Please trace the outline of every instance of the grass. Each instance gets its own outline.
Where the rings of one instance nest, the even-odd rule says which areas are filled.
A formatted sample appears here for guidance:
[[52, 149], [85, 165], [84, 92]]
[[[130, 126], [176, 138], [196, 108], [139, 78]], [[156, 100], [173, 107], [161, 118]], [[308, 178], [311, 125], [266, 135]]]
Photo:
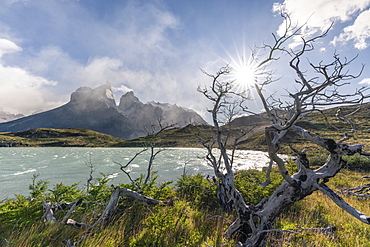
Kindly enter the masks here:
[[[77, 128], [65, 129], [38, 128], [29, 130], [13, 132], [4, 132], [0, 133], [0, 146], [19, 146], [42, 147], [143, 147], [153, 142], [153, 136], [151, 135], [131, 140], [126, 140], [109, 135], [86, 129], [79, 129]], [[175, 128], [167, 130], [155, 137], [155, 145], [163, 147], [202, 147], [198, 137], [203, 136], [206, 138], [212, 137], [213, 131], [212, 127], [207, 125], [199, 126], [188, 125], [182, 128]]]
[[151, 135], [131, 140], [123, 140], [116, 146], [125, 147], [142, 147], [148, 144], [153, 142], [153, 139], [155, 139], [155, 145], [162, 147], [202, 147], [200, 139], [207, 139], [213, 136], [213, 127], [208, 125], [198, 125], [196, 126], [192, 125], [188, 125], [181, 128], [172, 128], [164, 131], [157, 135]]
[[[282, 246], [322, 246], [361, 247], [370, 246], [369, 237], [370, 239], [370, 227], [356, 219], [350, 215], [338, 206], [329, 198], [324, 195], [321, 192], [317, 191], [311, 195], [293, 205], [280, 216], [276, 223], [277, 227], [283, 229], [292, 229], [298, 232], [301, 229], [325, 227], [332, 225], [337, 229], [333, 232], [328, 234], [324, 234], [307, 230], [308, 231], [302, 231], [298, 234], [286, 234], [273, 241], [276, 236], [271, 236], [271, 240], [274, 244]], [[354, 187], [364, 183], [364, 181], [358, 179], [368, 173], [355, 172], [347, 170], [344, 170], [335, 177], [327, 184], [336, 191], [342, 188]], [[368, 215], [370, 214], [370, 205], [369, 200], [361, 199], [352, 196], [344, 197], [344, 199], [352, 206], [358, 210]]]
[[64, 147], [111, 147], [115, 146], [122, 141], [122, 139], [105, 134], [90, 130], [86, 129], [60, 129], [40, 128], [36, 129], [14, 132], [6, 132], [0, 133], [0, 144], [11, 146], [20, 146], [43, 147], [49, 147], [53, 146]]
[[[205, 243], [212, 246], [234, 246], [234, 239], [226, 239], [223, 234], [235, 217], [226, 213], [217, 205], [216, 189], [200, 175], [180, 177], [175, 183], [157, 184], [154, 180], [143, 190], [143, 194], [164, 200], [176, 198], [174, 206], [150, 206], [128, 198], [121, 198], [114, 222], [104, 227], [95, 228], [92, 235], [88, 230], [78, 230], [65, 225], [44, 223], [40, 221], [42, 214], [42, 203], [29, 197], [18, 196], [14, 199], [0, 202], [0, 246], [65, 246], [65, 241], [79, 242], [79, 246], [201, 246]], [[275, 228], [294, 231], [297, 233], [270, 233], [268, 246], [338, 246], [345, 247], [370, 246], [370, 227], [349, 215], [320, 192], [314, 192], [313, 194], [287, 208], [276, 221]], [[0, 139], [4, 143], [8, 142], [32, 146], [90, 146], [142, 146], [152, 141], [151, 136], [128, 141], [91, 131], [78, 129], [61, 130], [45, 129], [38, 129], [27, 132], [1, 133]], [[110, 193], [109, 180], [102, 178], [97, 181], [88, 195], [75, 185], [55, 185], [51, 188], [41, 181], [34, 183], [31, 193], [41, 199], [55, 201], [71, 201], [82, 198], [87, 202], [98, 201], [105, 204]], [[264, 197], [269, 196], [277, 185], [282, 181], [276, 171], [272, 174], [274, 183], [265, 188], [258, 185], [264, 181], [265, 173], [251, 170], [239, 172], [236, 176], [236, 185], [248, 203], [256, 204]], [[186, 126], [165, 131], [156, 137], [155, 143], [159, 146], [200, 146], [198, 137], [206, 139], [213, 135], [211, 126]], [[338, 191], [342, 188], [354, 187], [366, 183], [360, 179], [370, 171], [370, 159], [356, 155], [344, 158], [348, 163], [346, 167], [352, 170], [343, 170], [327, 183], [333, 190]], [[281, 147], [283, 153], [292, 153], [287, 143], [299, 150], [309, 148], [308, 156], [311, 166], [323, 165], [327, 155], [323, 150], [289, 133]], [[337, 141], [342, 138], [338, 131], [327, 125], [321, 114], [313, 114], [301, 121], [299, 125], [320, 136], [333, 138]], [[87, 204], [77, 209], [72, 218], [80, 222], [93, 223], [105, 207], [94, 204]], [[251, 133], [248, 139], [241, 140], [240, 147], [246, 149], [265, 150], [263, 132]], [[370, 214], [370, 204], [368, 200], [344, 196], [346, 201], [356, 209], [368, 215]], [[361, 143], [370, 144], [370, 136], [366, 131], [353, 134], [349, 144]], [[336, 109], [328, 109], [326, 113], [330, 121], [340, 127], [346, 127], [344, 123], [335, 118]], [[303, 229], [327, 227], [332, 225], [337, 229], [327, 234]], [[369, 128], [366, 115], [353, 116], [354, 120], [362, 121], [364, 129]], [[120, 185], [133, 189], [132, 185]], [[63, 212], [59, 212], [59, 217], [63, 217]], [[235, 134], [239, 131], [234, 129]]]
[[[7, 246], [65, 246], [65, 241], [79, 242], [78, 246], [201, 246], [205, 243], [212, 246], [234, 246], [234, 240], [225, 238], [223, 234], [235, 217], [231, 214], [227, 214], [218, 206], [216, 198], [216, 188], [209, 183], [200, 175], [182, 177], [174, 184], [158, 184], [153, 180], [148, 187], [143, 190], [145, 194], [159, 197], [163, 200], [176, 198], [174, 206], [166, 206], [162, 205], [150, 206], [129, 198], [121, 198], [114, 221], [105, 227], [100, 226], [93, 229], [93, 234], [87, 230], [76, 229], [65, 225], [44, 223], [40, 220], [43, 214], [41, 201], [33, 200], [29, 197], [19, 196], [15, 199], [0, 202], [0, 240], [3, 244], [8, 241]], [[369, 246], [370, 231], [369, 226], [361, 222], [344, 212], [327, 197], [317, 192], [287, 208], [275, 223], [276, 228], [296, 231], [296, 234], [288, 233], [275, 233], [269, 235], [269, 246]], [[74, 185], [55, 185], [52, 189], [44, 186], [33, 187], [32, 193], [46, 200], [72, 200], [83, 197], [85, 202], [92, 201], [102, 197], [101, 202], [105, 202], [110, 192], [108, 185], [108, 180], [100, 179], [101, 185], [97, 184], [93, 189], [105, 195], [90, 197]], [[267, 188], [257, 186], [264, 180], [264, 172], [251, 170], [238, 173], [236, 177], [236, 185], [248, 202], [254, 204], [270, 194], [281, 181], [276, 169], [272, 174], [274, 183]], [[367, 174], [344, 169], [327, 184], [336, 191], [340, 188], [358, 186], [364, 182], [358, 178]], [[104, 208], [104, 205], [90, 204], [82, 204], [71, 217], [77, 221], [93, 224]], [[345, 197], [347, 202], [366, 214], [370, 214], [370, 206], [369, 201], [351, 197]], [[336, 226], [336, 231], [326, 234], [301, 229], [326, 227], [330, 225]], [[56, 215], [60, 219], [65, 214], [61, 211]], [[45, 185], [41, 181], [32, 184]], [[132, 185], [120, 185], [128, 188]], [[60, 195], [57, 199], [54, 194]]]
[[[10, 243], [6, 246], [64, 246], [65, 240], [70, 239], [73, 243], [83, 239], [78, 246], [200, 246], [205, 242], [218, 247], [226, 243], [232, 244], [233, 240], [226, 240], [223, 235], [225, 228], [231, 221], [230, 216], [225, 214], [217, 205], [215, 188], [208, 183], [201, 174], [194, 176], [184, 176], [176, 182], [176, 187], [170, 187], [168, 183], [157, 184], [154, 180], [149, 183], [147, 187], [143, 187], [143, 193], [164, 200], [177, 197], [174, 206], [150, 206], [128, 198], [121, 199], [114, 222], [106, 227], [99, 227], [95, 229], [93, 235], [85, 236], [87, 231], [74, 229], [68, 226], [57, 223], [53, 224], [46, 224], [41, 222], [42, 212], [41, 200], [33, 200], [29, 197], [19, 196], [13, 200], [7, 200], [0, 203], [0, 219], [1, 223], [0, 236], [0, 241]], [[31, 193], [45, 200], [62, 201], [64, 197], [71, 201], [83, 196], [85, 201], [90, 201], [100, 198], [107, 198], [104, 196], [98, 196], [92, 192], [94, 197], [87, 196], [74, 185], [56, 185], [52, 188], [46, 188], [43, 181], [35, 181], [36, 175], [31, 187]], [[103, 210], [105, 205], [88, 204], [78, 208], [73, 216], [75, 220], [92, 224]], [[107, 180], [101, 179], [102, 183], [95, 185], [94, 190], [108, 195], [109, 191], [100, 188], [107, 187]], [[131, 189], [133, 185], [120, 185]], [[58, 214], [60, 219], [64, 214]]]

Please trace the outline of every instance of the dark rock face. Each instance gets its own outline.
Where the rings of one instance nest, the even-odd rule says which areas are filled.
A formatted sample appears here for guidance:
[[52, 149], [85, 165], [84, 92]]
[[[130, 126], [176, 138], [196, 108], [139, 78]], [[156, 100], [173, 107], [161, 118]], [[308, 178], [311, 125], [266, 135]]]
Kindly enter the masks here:
[[29, 130], [35, 128], [54, 128], [58, 129], [67, 128], [84, 128], [126, 139], [131, 139], [153, 133], [159, 130], [159, 122], [164, 126], [167, 124], [173, 123], [180, 127], [185, 126], [184, 122], [196, 124], [204, 124], [206, 123], [198, 114], [193, 111], [171, 105], [162, 104], [168, 106], [165, 110], [158, 106], [150, 103], [144, 104], [130, 91], [121, 97], [119, 105], [117, 107], [109, 82], [97, 88], [93, 89], [86, 87], [82, 87], [72, 93], [70, 102], [60, 107], [44, 112], [21, 118], [10, 122], [0, 123], [0, 132]]

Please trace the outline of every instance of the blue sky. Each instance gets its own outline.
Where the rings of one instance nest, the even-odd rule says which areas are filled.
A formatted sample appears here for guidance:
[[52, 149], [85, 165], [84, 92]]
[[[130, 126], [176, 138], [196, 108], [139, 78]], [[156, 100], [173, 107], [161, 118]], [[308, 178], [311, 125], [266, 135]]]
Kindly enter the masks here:
[[[333, 20], [334, 27], [327, 37], [316, 45], [316, 50], [311, 54], [314, 59], [327, 60], [336, 52], [344, 56], [351, 57], [360, 54], [353, 67], [354, 74], [358, 71], [361, 63], [367, 63], [370, 53], [370, 0], [220, 0], [46, 0], [2, 0], [0, 4], [0, 107], [6, 112], [28, 114], [57, 107], [69, 101], [70, 94], [81, 86], [97, 87], [108, 81], [112, 84], [117, 101], [126, 90], [133, 90], [142, 102], [155, 101], [172, 103], [194, 109], [205, 117], [209, 102], [197, 91], [197, 87], [209, 84], [211, 80], [201, 72], [200, 68], [212, 73], [238, 55], [245, 57], [249, 56], [248, 48], [271, 42], [273, 33], [278, 33], [283, 21], [274, 10], [284, 8], [292, 14], [292, 20], [302, 24], [308, 20], [304, 33], [309, 36], [326, 29]], [[275, 64], [276, 75], [286, 78], [283, 84], [278, 82], [269, 89], [273, 92], [281, 89], [294, 82], [292, 72], [283, 59]], [[354, 88], [370, 82], [370, 63], [360, 78], [353, 81]], [[260, 107], [251, 105], [258, 112]]]

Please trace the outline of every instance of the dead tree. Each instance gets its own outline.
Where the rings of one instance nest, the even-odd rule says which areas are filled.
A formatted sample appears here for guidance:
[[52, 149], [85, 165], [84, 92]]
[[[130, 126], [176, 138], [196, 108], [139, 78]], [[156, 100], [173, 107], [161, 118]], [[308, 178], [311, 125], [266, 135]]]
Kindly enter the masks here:
[[159, 148], [155, 151], [156, 145], [156, 139], [162, 132], [175, 126], [175, 124], [163, 124], [163, 119], [159, 118], [157, 120], [157, 124], [151, 124], [150, 130], [146, 129], [147, 135], [149, 138], [148, 148], [150, 149], [150, 156], [147, 168], [147, 173], [143, 184], [147, 184], [150, 178], [152, 173], [153, 163], [156, 156], [163, 151], [163, 148]]
[[[325, 37], [327, 33], [308, 39], [301, 37], [302, 44], [294, 49], [289, 49], [284, 46], [291, 38], [300, 36], [301, 27], [292, 27], [289, 16], [283, 15], [286, 25], [286, 32], [280, 37], [273, 35], [274, 39], [273, 45], [265, 45], [259, 49], [267, 50], [266, 57], [260, 60], [255, 57], [256, 67], [260, 74], [266, 75], [262, 81], [256, 81], [253, 88], [257, 93], [272, 124], [264, 129], [271, 169], [273, 163], [277, 165], [279, 171], [284, 181], [269, 198], [263, 200], [257, 205], [247, 205], [242, 196], [235, 187], [232, 166], [232, 155], [228, 155], [223, 138], [223, 133], [220, 125], [219, 118], [231, 103], [230, 98], [234, 95], [233, 88], [235, 81], [223, 79], [230, 73], [231, 68], [227, 66], [221, 69], [214, 75], [206, 74], [212, 78], [212, 85], [208, 88], [198, 90], [213, 102], [213, 107], [210, 111], [215, 129], [215, 140], [204, 144], [208, 151], [207, 157], [214, 170], [218, 183], [218, 196], [222, 205], [236, 213], [236, 219], [226, 231], [226, 235], [230, 237], [238, 233], [243, 236], [239, 246], [265, 246], [268, 232], [280, 230], [274, 228], [274, 222], [285, 208], [318, 190], [327, 196], [343, 209], [353, 216], [366, 224], [370, 224], [370, 218], [352, 207], [342, 198], [325, 184], [340, 171], [345, 163], [342, 158], [345, 155], [352, 155], [356, 154], [370, 156], [370, 154], [362, 150], [363, 144], [350, 145], [345, 143], [350, 136], [345, 135], [343, 139], [337, 141], [333, 139], [320, 137], [298, 126], [297, 122], [303, 117], [324, 107], [343, 106], [363, 103], [369, 96], [365, 94], [366, 88], [357, 89], [352, 93], [342, 92], [341, 88], [348, 83], [350, 79], [356, 78], [362, 73], [363, 66], [357, 75], [350, 74], [347, 67], [353, 60], [342, 59], [338, 54], [334, 54], [333, 60], [327, 63], [322, 61], [317, 64], [307, 62], [305, 69], [301, 68], [303, 57], [313, 50], [315, 41]], [[295, 161], [299, 171], [291, 176], [286, 168], [286, 164], [278, 155], [282, 139], [289, 131], [327, 150], [329, 154], [326, 162], [316, 170], [311, 169], [306, 154], [307, 150], [296, 151], [298, 157]], [[282, 54], [290, 56], [289, 66], [297, 76], [296, 82], [296, 91], [289, 91], [286, 99], [277, 98], [273, 96], [265, 97], [264, 88], [274, 82], [272, 73], [268, 71], [268, 66], [277, 61]], [[342, 119], [350, 124], [352, 130], [355, 131], [355, 124], [342, 117]], [[216, 145], [221, 155], [219, 157], [213, 151]], [[268, 174], [266, 183], [270, 182]]]
[[160, 146], [156, 146], [156, 139], [162, 132], [175, 126], [175, 124], [171, 124], [163, 125], [162, 123], [162, 119], [157, 119], [157, 124], [151, 124], [150, 128], [145, 128], [146, 135], [148, 140], [145, 144], [145, 146], [142, 150], [138, 152], [124, 165], [122, 163], [114, 161], [116, 164], [120, 166], [120, 170], [127, 176], [132, 184], [138, 191], [142, 190], [141, 185], [137, 184], [130, 174], [126, 169], [138, 156], [149, 150], [150, 150], [150, 156], [148, 162], [147, 169], [143, 185], [147, 185], [151, 177], [155, 158], [159, 154], [165, 150]]

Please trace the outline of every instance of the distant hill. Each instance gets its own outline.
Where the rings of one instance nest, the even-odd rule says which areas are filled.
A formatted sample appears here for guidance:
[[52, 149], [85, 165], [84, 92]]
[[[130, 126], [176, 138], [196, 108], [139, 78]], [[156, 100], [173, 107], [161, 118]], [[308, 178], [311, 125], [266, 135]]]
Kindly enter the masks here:
[[60, 129], [40, 128], [22, 131], [0, 133], [0, 147], [84, 147], [146, 147], [152, 143], [158, 147], [202, 147], [199, 137], [204, 136], [209, 137], [213, 135], [214, 131], [213, 127], [209, 125], [189, 125], [179, 128], [172, 128], [164, 131], [157, 135], [150, 135], [130, 140], [126, 140], [109, 135], [86, 129], [79, 129], [75, 128], [71, 129]]
[[113, 147], [122, 142], [122, 139], [90, 130], [86, 129], [54, 129], [41, 128], [35, 129], [15, 132], [10, 132], [0, 133], [0, 147], [17, 147], [21, 146], [40, 147]]
[[[152, 142], [159, 147], [202, 147], [201, 141], [209, 140], [213, 138], [214, 134], [214, 127], [207, 125], [194, 125], [190, 124], [182, 127], [168, 129], [158, 134], [150, 135], [127, 140], [85, 129], [45, 129], [45, 128], [14, 132], [0, 133], [0, 146], [81, 146], [104, 147], [143, 147]], [[263, 130], [270, 122], [263, 113], [259, 115], [243, 116], [233, 120], [232, 125], [231, 136], [239, 136], [242, 130], [248, 134], [238, 142], [238, 148], [256, 150], [267, 151], [267, 147]], [[333, 108], [322, 111], [323, 113], [314, 113], [304, 117], [296, 124], [322, 137], [334, 138], [337, 141], [343, 138], [343, 134], [349, 127], [347, 123], [336, 116], [339, 108]], [[347, 143], [366, 143], [365, 150], [370, 150], [370, 105], [366, 104], [362, 106], [362, 110], [348, 116], [359, 125], [356, 126], [363, 131], [348, 134], [352, 137]], [[293, 133], [288, 132], [284, 138], [281, 147], [281, 153], [293, 153], [288, 144], [299, 150], [306, 148], [310, 148], [309, 155], [319, 149], [312, 144], [307, 142]], [[349, 110], [342, 109], [343, 114], [349, 113]], [[344, 130], [339, 130], [333, 127], [334, 126]], [[134, 104], [142, 104], [139, 101]], [[325, 121], [329, 121], [332, 125], [329, 124]], [[230, 137], [230, 142], [234, 139]], [[132, 93], [129, 97], [133, 97]]]
[[271, 120], [268, 118], [266, 113], [261, 113], [259, 114], [243, 116], [235, 117], [237, 118], [233, 119], [231, 123], [233, 127], [255, 127], [253, 126], [259, 127], [263, 127], [267, 126], [271, 124]]
[[[352, 144], [365, 144], [364, 150], [370, 153], [370, 103], [366, 103], [359, 105], [355, 105], [344, 107], [335, 107], [323, 110], [320, 112], [315, 112], [305, 116], [298, 121], [297, 125], [321, 137], [334, 139], [336, 141], [341, 140], [346, 132], [349, 138], [345, 143]], [[291, 145], [298, 150], [309, 148], [311, 154], [322, 149], [317, 146], [309, 142], [292, 132], [288, 131], [281, 143], [281, 153], [293, 153], [289, 146]], [[260, 131], [257, 131], [239, 142], [239, 147], [258, 150], [266, 151], [267, 147], [263, 130], [260, 127]], [[345, 118], [338, 117], [339, 111], [341, 116], [347, 116], [347, 118], [355, 124], [356, 132], [351, 131], [352, 126], [347, 121]], [[266, 122], [260, 120], [261, 126], [263, 126]], [[354, 113], [355, 109], [360, 109]]]
[[0, 132], [8, 132], [21, 131], [39, 128], [49, 128], [58, 129], [77, 128], [88, 129], [126, 139], [132, 139], [154, 133], [160, 129], [159, 119], [162, 126], [171, 125], [182, 127], [191, 124], [197, 125], [206, 123], [199, 114], [192, 110], [175, 105], [160, 103], [143, 103], [135, 96], [133, 92], [129, 92], [121, 97], [119, 105], [117, 106], [112, 92], [110, 83], [107, 83], [95, 89], [87, 87], [82, 87], [72, 93], [70, 101], [66, 104], [57, 108], [47, 111], [0, 124]]

